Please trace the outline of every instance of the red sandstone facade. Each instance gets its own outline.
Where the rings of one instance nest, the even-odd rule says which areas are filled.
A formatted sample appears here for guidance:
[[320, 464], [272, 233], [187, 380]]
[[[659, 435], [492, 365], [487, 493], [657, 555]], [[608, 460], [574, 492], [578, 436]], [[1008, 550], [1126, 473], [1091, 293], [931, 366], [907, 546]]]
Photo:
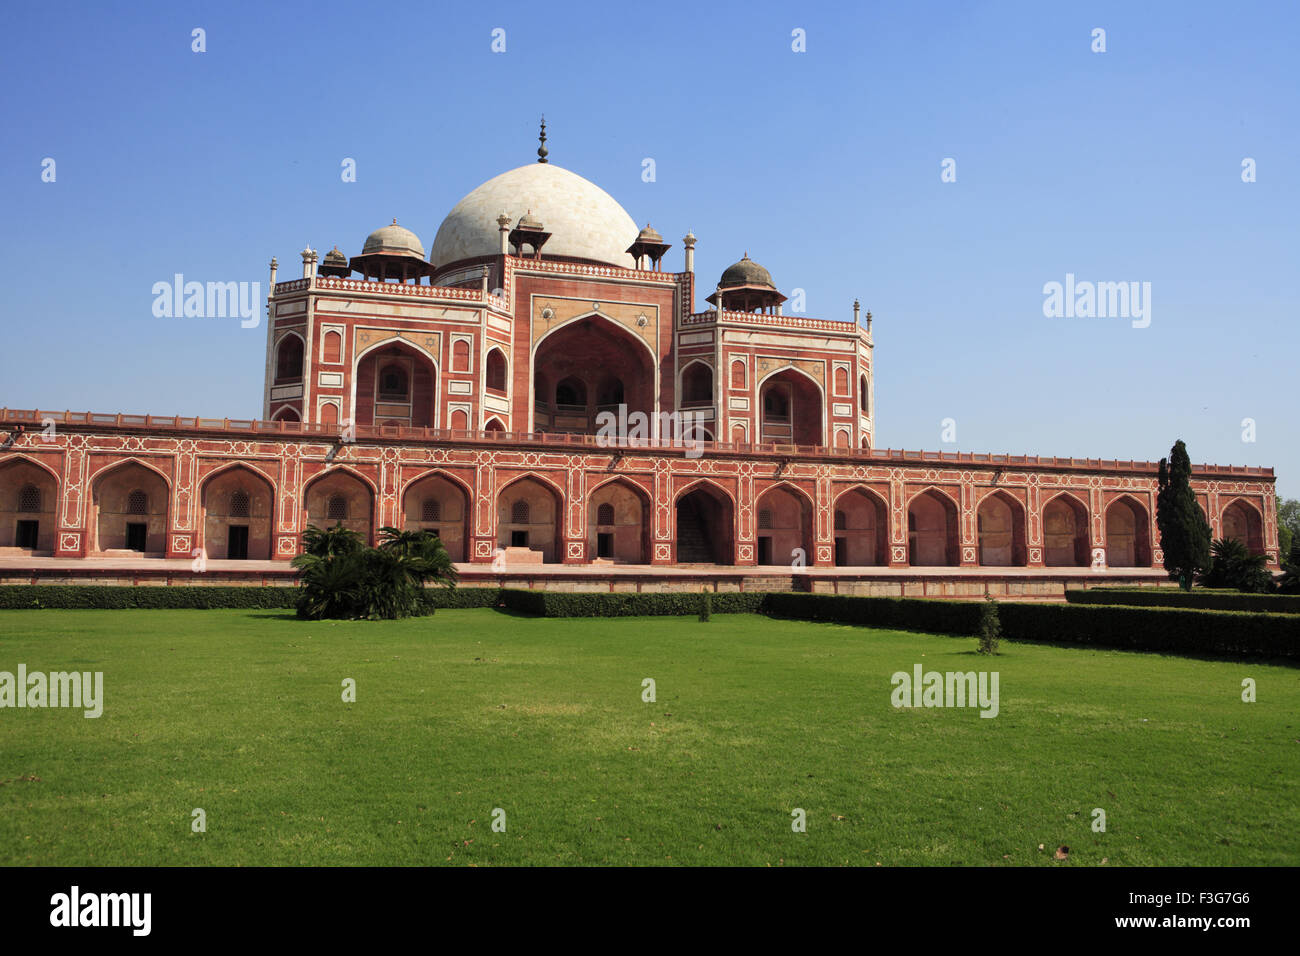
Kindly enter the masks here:
[[[499, 234], [498, 251], [438, 262], [439, 248], [472, 250], [485, 236], [436, 243], [426, 264], [418, 239], [395, 225], [376, 231], [350, 263], [335, 249], [318, 270], [314, 251], [304, 251], [303, 278], [276, 284], [272, 265], [263, 421], [240, 421], [0, 410], [0, 547], [63, 557], [122, 554], [289, 560], [300, 552], [304, 528], [342, 522], [372, 540], [383, 525], [435, 529], [456, 561], [490, 563], [500, 549], [549, 563], [702, 564], [834, 567], [1160, 567], [1162, 560], [1154, 517], [1156, 467], [1153, 463], [876, 450], [871, 324], [782, 315], [782, 297], [766, 272], [746, 257], [728, 270], [709, 300], [724, 307], [695, 312], [694, 236], [687, 236], [684, 272], [660, 271], [666, 245], [647, 226], [628, 250], [632, 266], [613, 264], [614, 252], [547, 255], [547, 216], [527, 214], [509, 233], [506, 216], [484, 226]], [[1271, 468], [1198, 466], [1192, 483], [1216, 536], [1236, 536], [1278, 563], [1274, 476]], [[701, 445], [686, 448], [655, 438], [597, 435], [601, 420], [621, 414], [691, 413]], [[615, 215], [592, 232], [625, 229]]]

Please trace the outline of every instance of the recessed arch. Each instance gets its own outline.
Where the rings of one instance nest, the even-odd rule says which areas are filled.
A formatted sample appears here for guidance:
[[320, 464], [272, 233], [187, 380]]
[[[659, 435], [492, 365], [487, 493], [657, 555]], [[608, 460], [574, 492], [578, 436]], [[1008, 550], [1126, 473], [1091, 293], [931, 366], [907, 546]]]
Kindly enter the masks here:
[[[440, 421], [438, 391], [442, 373], [438, 359], [421, 344], [406, 338], [390, 338], [372, 344], [359, 352], [354, 358], [352, 366], [352, 412], [356, 425], [396, 424], [417, 427], [438, 427]], [[382, 392], [381, 371], [399, 365], [407, 378], [406, 397], [400, 400], [386, 399]]]
[[468, 486], [458, 477], [441, 469], [433, 469], [415, 476], [405, 483], [400, 496], [404, 530], [427, 530], [436, 534], [453, 563], [467, 560], [469, 542], [471, 537], [472, 493]]
[[844, 489], [835, 497], [832, 510], [835, 551], [834, 556], [836, 566], [886, 566], [889, 562], [889, 512], [888, 501], [873, 489], [861, 484]]
[[514, 478], [500, 488], [496, 497], [498, 546], [503, 548], [522, 549], [536, 553], [543, 563], [561, 563], [564, 556], [562, 529], [565, 495], [552, 481], [538, 474], [530, 472]]
[[813, 499], [798, 486], [786, 481], [781, 481], [767, 488], [756, 497], [755, 507], [761, 518], [756, 537], [757, 552], [756, 561], [758, 565], [805, 566], [812, 563], [814, 554]]
[[909, 564], [913, 566], [956, 566], [960, 564], [958, 506], [950, 495], [938, 487], [929, 487], [912, 496], [906, 509], [907, 521]]
[[[588, 553], [591, 557], [627, 564], [649, 564], [652, 505], [650, 493], [635, 482], [623, 476], [616, 476], [600, 483], [588, 491]], [[602, 516], [610, 520], [601, 521]]]
[[1042, 526], [1043, 530], [1044, 562], [1045, 566], [1089, 566], [1091, 562], [1089, 539], [1089, 514], [1087, 506], [1079, 497], [1067, 491], [1062, 491], [1053, 495], [1043, 506]]
[[57, 535], [57, 513], [61, 484], [59, 476], [43, 462], [17, 453], [0, 459], [0, 547], [16, 547], [36, 553], [54, 553]]
[[826, 442], [826, 393], [822, 385], [807, 371], [788, 363], [760, 377], [757, 388], [761, 441], [782, 444], [824, 446]]
[[674, 496], [674, 541], [677, 564], [705, 563], [728, 565], [735, 565], [735, 500], [729, 491], [708, 479], [702, 478], [691, 482]]
[[978, 550], [978, 563], [982, 566], [1026, 566], [1027, 560], [1026, 511], [1023, 503], [1003, 489], [995, 489], [982, 496], [976, 509], [976, 523]]
[[485, 360], [485, 386], [488, 391], [503, 396], [507, 394], [508, 388], [508, 361], [502, 349], [493, 345], [488, 351]]
[[1240, 540], [1251, 553], [1261, 554], [1265, 552], [1262, 514], [1252, 501], [1243, 497], [1235, 497], [1221, 508], [1221, 538]]
[[535, 431], [577, 434], [597, 434], [602, 413], [618, 413], [618, 406], [625, 406], [629, 417], [637, 412], [650, 416], [657, 406], [659, 366], [658, 358], [648, 343], [626, 327], [595, 311], [575, 318], [547, 331], [532, 347], [529, 386], [533, 400], [530, 415]]
[[[157, 467], [138, 458], [132, 457], [105, 465], [90, 478], [91, 498], [88, 519], [94, 535], [91, 551], [129, 551], [160, 556], [166, 554], [171, 502], [172, 485], [169, 477]], [[137, 507], [141, 492], [144, 496], [144, 508]]]
[[1149, 567], [1151, 563], [1150, 524], [1149, 513], [1142, 503], [1130, 495], [1121, 495], [1107, 505], [1104, 514], [1106, 541], [1106, 563], [1108, 567]]
[[[199, 490], [201, 540], [197, 543], [207, 557], [214, 559], [238, 559], [270, 560], [273, 554], [273, 521], [276, 498], [275, 484], [264, 474], [244, 462], [233, 462], [217, 468], [202, 478]], [[246, 495], [245, 508], [237, 507], [239, 494]]]
[[[309, 524], [323, 529], [331, 528], [340, 523], [345, 527], [359, 534], [367, 544], [374, 544], [378, 490], [367, 477], [349, 467], [340, 465], [332, 467], [310, 479], [304, 487], [302, 501], [304, 529]], [[346, 519], [330, 518], [330, 500], [342, 495], [346, 503]]]
[[285, 331], [276, 341], [274, 365], [275, 371], [274, 384], [289, 384], [301, 381], [304, 374], [306, 347], [305, 340], [301, 334], [293, 330]]
[[714, 368], [701, 358], [693, 358], [681, 367], [678, 376], [679, 407], [689, 407], [708, 406], [714, 403]]

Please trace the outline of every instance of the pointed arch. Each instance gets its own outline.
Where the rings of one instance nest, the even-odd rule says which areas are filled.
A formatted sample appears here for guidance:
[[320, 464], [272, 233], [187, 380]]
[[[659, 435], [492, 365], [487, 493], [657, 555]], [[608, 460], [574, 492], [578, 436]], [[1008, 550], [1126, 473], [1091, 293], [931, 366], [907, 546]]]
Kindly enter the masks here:
[[1150, 567], [1152, 562], [1150, 534], [1150, 514], [1143, 503], [1130, 494], [1122, 494], [1107, 504], [1103, 514], [1106, 542], [1106, 563], [1108, 567]]
[[1043, 530], [1044, 564], [1049, 567], [1062, 566], [1085, 567], [1091, 565], [1090, 548], [1090, 519], [1087, 504], [1069, 490], [1060, 490], [1052, 495], [1042, 506], [1041, 526]]
[[960, 564], [959, 529], [959, 506], [949, 493], [937, 486], [930, 486], [919, 491], [909, 499], [906, 510], [907, 522], [909, 564], [913, 566], [956, 566]]
[[287, 330], [276, 339], [274, 368], [274, 384], [290, 384], [302, 381], [305, 373], [306, 342], [302, 334], [295, 330]]
[[[427, 530], [436, 533], [452, 562], [464, 562], [468, 557], [474, 496], [471, 487], [458, 476], [441, 468], [432, 468], [410, 478], [400, 487], [399, 498], [404, 530]], [[437, 505], [431, 509], [425, 506], [431, 502]]]
[[1027, 566], [1026, 510], [1023, 502], [1001, 488], [989, 491], [981, 497], [975, 509], [978, 555], [978, 563], [982, 566]]
[[[199, 537], [196, 543], [208, 558], [270, 560], [273, 555], [274, 514], [278, 495], [274, 481], [246, 462], [231, 462], [216, 468], [201, 479], [199, 486]], [[240, 491], [247, 491], [250, 485], [260, 493], [249, 494], [247, 514], [240, 516], [232, 505], [233, 496]]]
[[[91, 491], [88, 518], [94, 537], [90, 548], [97, 551], [126, 550], [159, 555], [167, 552], [167, 535], [172, 507], [173, 484], [169, 476], [153, 464], [133, 456], [100, 467], [89, 479]], [[132, 508], [133, 493], [141, 490], [145, 497], [143, 515]]]
[[736, 564], [735, 498], [726, 488], [703, 476], [689, 483], [674, 495], [673, 504], [675, 562], [680, 563], [706, 563], [724, 565]]
[[[40, 553], [54, 553], [57, 534], [57, 510], [61, 495], [62, 483], [60, 476], [44, 462], [23, 454], [11, 454], [0, 459], [0, 547], [16, 547]], [[36, 501], [26, 489], [35, 489]]]
[[835, 550], [834, 557], [836, 566], [887, 566], [889, 562], [889, 544], [890, 536], [888, 500], [874, 489], [862, 483], [856, 483], [841, 490], [832, 501], [832, 520]]
[[797, 563], [803, 566], [813, 563], [815, 537], [814, 528], [815, 501], [808, 493], [791, 482], [782, 479], [756, 495], [755, 504], [759, 517], [756, 541], [757, 551], [756, 560], [759, 565], [791, 566]]
[[[602, 481], [587, 492], [588, 521], [588, 554], [593, 557], [628, 564], [648, 564], [651, 551], [652, 513], [653, 503], [651, 493], [627, 476], [617, 475]], [[608, 509], [607, 516], [613, 520], [602, 524], [599, 520], [602, 509]]]
[[496, 492], [497, 543], [499, 547], [535, 552], [534, 561], [538, 556], [543, 563], [561, 563], [564, 557], [563, 536], [562, 532], [566, 501], [565, 493], [550, 479], [531, 471], [517, 476], [504, 484]]
[[1234, 538], [1241, 541], [1250, 552], [1258, 554], [1265, 553], [1263, 514], [1253, 501], [1246, 497], [1236, 496], [1222, 506], [1220, 513], [1220, 537], [1225, 539]]
[[[332, 527], [341, 521], [343, 526], [358, 533], [369, 544], [374, 544], [378, 514], [379, 491], [376, 485], [366, 476], [346, 465], [333, 465], [310, 479], [303, 485], [301, 526], [313, 525], [323, 528]], [[329, 518], [329, 500], [341, 495], [347, 503], [346, 519]]]

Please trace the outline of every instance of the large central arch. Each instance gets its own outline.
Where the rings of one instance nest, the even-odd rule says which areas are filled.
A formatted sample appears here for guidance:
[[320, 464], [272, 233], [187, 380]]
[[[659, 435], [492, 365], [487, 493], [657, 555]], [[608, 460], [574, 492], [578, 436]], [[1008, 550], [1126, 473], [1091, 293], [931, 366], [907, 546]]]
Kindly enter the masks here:
[[592, 315], [566, 323], [542, 337], [534, 348], [533, 363], [535, 431], [594, 434], [598, 431], [597, 417], [602, 411], [618, 415], [620, 405], [626, 405], [627, 415], [640, 411], [650, 416], [655, 407], [655, 364], [653, 355], [644, 341], [622, 326], [600, 315]]

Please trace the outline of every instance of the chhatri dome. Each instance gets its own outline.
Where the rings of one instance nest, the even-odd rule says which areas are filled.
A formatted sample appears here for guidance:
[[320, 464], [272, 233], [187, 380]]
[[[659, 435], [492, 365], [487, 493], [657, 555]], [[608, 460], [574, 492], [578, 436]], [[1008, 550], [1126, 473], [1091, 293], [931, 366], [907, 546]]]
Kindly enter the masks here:
[[429, 261], [437, 270], [460, 260], [499, 254], [501, 232], [497, 220], [503, 214], [516, 224], [524, 216], [542, 222], [550, 235], [545, 248], [546, 258], [570, 257], [628, 268], [628, 249], [637, 239], [639, 231], [633, 219], [608, 193], [582, 177], [547, 161], [544, 138], [538, 161], [501, 174], [477, 187], [456, 204], [439, 228], [429, 254]]

